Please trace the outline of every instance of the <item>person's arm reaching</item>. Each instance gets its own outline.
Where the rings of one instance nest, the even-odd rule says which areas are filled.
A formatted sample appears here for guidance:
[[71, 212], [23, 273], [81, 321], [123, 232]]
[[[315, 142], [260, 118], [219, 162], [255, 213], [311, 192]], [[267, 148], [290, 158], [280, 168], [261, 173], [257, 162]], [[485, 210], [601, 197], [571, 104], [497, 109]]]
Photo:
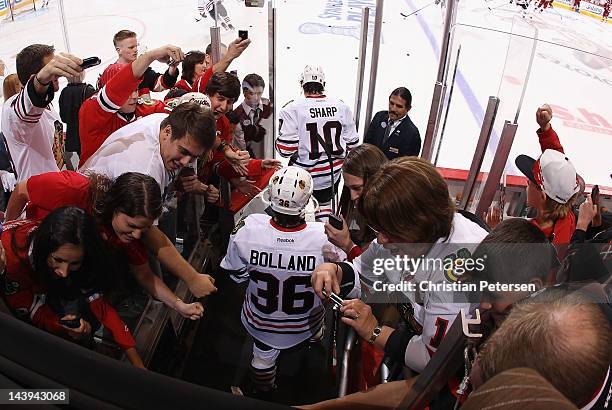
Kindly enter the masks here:
[[179, 47], [172, 45], [167, 45], [146, 52], [137, 58], [132, 64], [132, 71], [135, 79], [143, 76], [145, 72], [155, 60], [165, 63], [172, 59], [177, 64], [184, 60], [184, 54]]
[[250, 39], [244, 40], [239, 38], [231, 42], [226, 53], [217, 63], [210, 67], [201, 75], [195, 80], [192, 86], [192, 91], [196, 92], [205, 93], [206, 87], [208, 82], [214, 73], [226, 71], [229, 66], [234, 59], [240, 56], [250, 43]]
[[309, 405], [298, 406], [297, 408], [307, 410], [368, 410], [375, 409], [379, 410], [388, 409], [397, 409], [400, 405], [411, 389], [417, 377], [413, 377], [407, 380], [396, 381], [380, 384], [361, 392], [354, 393], [338, 398], [332, 399]]
[[233, 60], [239, 57], [249, 45], [251, 41], [249, 38], [245, 40], [238, 38], [229, 44], [227, 51], [221, 59], [217, 63], [213, 65], [213, 73], [222, 72], [226, 71], [229, 66]]
[[31, 77], [19, 93], [11, 106], [5, 108], [9, 110], [7, 122], [2, 125], [8, 140], [7, 129], [10, 133], [12, 142], [29, 146], [31, 143], [31, 139], [41, 134], [32, 131], [34, 126], [40, 120], [46, 107], [53, 101], [55, 84], [60, 77], [69, 77], [78, 76], [82, 70], [79, 65], [83, 61], [78, 58], [69, 54], [59, 53], [36, 74]]
[[131, 269], [138, 282], [147, 292], [170, 308], [176, 310], [184, 317], [193, 320], [200, 319], [203, 315], [203, 306], [198, 302], [186, 304], [171, 291], [163, 281], [163, 280], [153, 273], [148, 263], [141, 265], [131, 265]]
[[136, 343], [131, 333], [123, 321], [119, 316], [116, 310], [106, 301], [102, 295], [98, 294], [93, 294], [88, 297], [89, 305], [92, 312], [104, 327], [110, 331], [115, 342], [124, 350], [129, 361], [136, 367], [145, 368], [141, 358], [135, 348]]
[[29, 199], [27, 187], [27, 181], [24, 181], [17, 184], [8, 202], [5, 214], [5, 221], [9, 221], [17, 219], [22, 213]]
[[217, 289], [214, 285], [214, 279], [209, 275], [199, 273], [183, 258], [169, 239], [155, 225], [144, 234], [143, 241], [146, 245], [154, 254], [163, 266], [174, 275], [185, 281], [193, 295], [198, 298], [206, 296], [217, 291]]
[[543, 152], [547, 149], [552, 149], [564, 153], [564, 150], [557, 134], [551, 126], [550, 122], [553, 114], [551, 107], [547, 104], [545, 104], [536, 110], [536, 121], [540, 127], [537, 132], [542, 152]]

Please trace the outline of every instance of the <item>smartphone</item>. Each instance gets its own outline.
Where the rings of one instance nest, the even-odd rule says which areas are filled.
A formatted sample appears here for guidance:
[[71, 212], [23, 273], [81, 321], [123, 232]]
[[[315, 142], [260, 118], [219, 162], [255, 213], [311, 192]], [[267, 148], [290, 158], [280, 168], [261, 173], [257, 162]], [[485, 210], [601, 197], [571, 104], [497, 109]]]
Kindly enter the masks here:
[[594, 205], [599, 205], [599, 201], [600, 197], [599, 192], [599, 187], [598, 185], [594, 185], [591, 192], [591, 198]]
[[329, 222], [331, 226], [338, 230], [342, 230], [343, 228], [343, 222], [338, 216], [331, 214], [328, 219]]
[[83, 69], [85, 69], [101, 64], [101, 59], [98, 57], [88, 57], [90, 58], [85, 58], [80, 66]]
[[331, 300], [333, 304], [339, 308], [343, 306], [343, 299], [332, 291], [330, 295], [326, 294], [328, 293], [324, 290], [321, 292]]
[[[338, 295], [333, 292], [331, 292], [329, 296], [325, 290], [323, 290], [322, 293], [329, 298], [334, 305], [339, 309], [343, 306], [343, 299]], [[345, 316], [350, 318], [354, 320], [358, 319], [352, 316], [344, 315]]]
[[179, 174], [180, 177], [185, 177], [192, 176], [196, 174], [194, 168], [193, 168], [190, 166], [186, 166], [182, 168]]
[[246, 30], [239, 30], [238, 33], [238, 37], [244, 40], [248, 39], [248, 31]]
[[78, 317], [74, 319], [61, 319], [59, 320], [59, 324], [69, 328], [75, 329], [80, 327], [80, 318]]

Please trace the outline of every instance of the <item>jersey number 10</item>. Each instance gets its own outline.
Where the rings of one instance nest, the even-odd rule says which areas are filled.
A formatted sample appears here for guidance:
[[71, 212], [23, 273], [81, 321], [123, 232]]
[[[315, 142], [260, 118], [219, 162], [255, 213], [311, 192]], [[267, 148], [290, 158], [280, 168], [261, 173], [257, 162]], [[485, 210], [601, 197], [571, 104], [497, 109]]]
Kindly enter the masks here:
[[[323, 138], [321, 138], [318, 129], [318, 123], [314, 122], [305, 124], [310, 136], [310, 144], [311, 148], [309, 156], [309, 160], [318, 160], [322, 154], [320, 151], [320, 142], [324, 142], [330, 150], [329, 154], [338, 156], [343, 154], [344, 151], [341, 145], [341, 140], [342, 124], [338, 121], [327, 121], [323, 126]], [[332, 138], [332, 130], [336, 132]]]

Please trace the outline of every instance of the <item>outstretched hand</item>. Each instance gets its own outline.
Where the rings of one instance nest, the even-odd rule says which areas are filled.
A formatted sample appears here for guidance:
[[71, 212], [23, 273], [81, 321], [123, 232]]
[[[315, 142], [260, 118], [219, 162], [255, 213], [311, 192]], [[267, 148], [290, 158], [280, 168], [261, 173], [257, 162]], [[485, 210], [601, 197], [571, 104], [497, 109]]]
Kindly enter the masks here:
[[550, 128], [550, 122], [552, 118], [553, 113], [551, 108], [547, 103], [537, 109], [536, 114], [536, 121], [540, 127], [541, 131], [545, 131]]

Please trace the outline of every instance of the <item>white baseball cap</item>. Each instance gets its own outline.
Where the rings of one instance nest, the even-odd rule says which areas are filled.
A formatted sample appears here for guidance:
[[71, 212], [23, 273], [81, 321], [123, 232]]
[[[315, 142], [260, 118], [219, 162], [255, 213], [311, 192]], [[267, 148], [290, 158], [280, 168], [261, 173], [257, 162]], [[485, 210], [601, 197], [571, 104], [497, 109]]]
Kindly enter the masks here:
[[527, 155], [520, 155], [516, 158], [515, 163], [521, 172], [533, 183], [541, 189], [548, 197], [557, 202], [563, 204], [567, 203], [574, 195], [580, 191], [579, 177], [573, 165], [564, 153], [551, 149], [546, 149], [537, 161]]

